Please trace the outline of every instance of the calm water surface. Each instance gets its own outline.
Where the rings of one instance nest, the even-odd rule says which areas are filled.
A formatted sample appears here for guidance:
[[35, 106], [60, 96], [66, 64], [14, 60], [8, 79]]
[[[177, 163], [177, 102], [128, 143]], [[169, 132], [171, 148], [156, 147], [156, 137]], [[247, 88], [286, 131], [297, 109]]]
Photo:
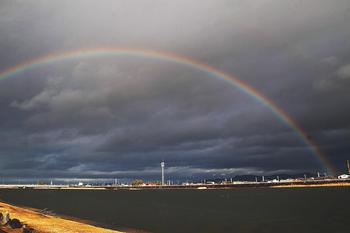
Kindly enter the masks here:
[[48, 208], [56, 213], [94, 221], [102, 225], [117, 229], [124, 227], [136, 228], [152, 232], [237, 232], [295, 233], [299, 232], [306, 233], [350, 233], [350, 187], [333, 187], [331, 188], [314, 188], [280, 189], [259, 188], [220, 190], [146, 190], [134, 191], [120, 190], [116, 191], [86, 190], [0, 190], [0, 198], [6, 202], [43, 209]]

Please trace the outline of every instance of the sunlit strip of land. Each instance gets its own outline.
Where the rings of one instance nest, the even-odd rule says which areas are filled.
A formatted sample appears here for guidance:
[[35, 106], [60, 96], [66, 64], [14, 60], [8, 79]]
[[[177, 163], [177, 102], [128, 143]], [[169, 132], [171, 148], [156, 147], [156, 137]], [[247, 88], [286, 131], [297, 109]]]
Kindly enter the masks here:
[[210, 182], [203, 183], [203, 182], [184, 183], [180, 184], [165, 184], [163, 185], [152, 182], [150, 183], [144, 182], [132, 184], [126, 184], [92, 185], [88, 184], [58, 185], [36, 184], [4, 184], [0, 185], [0, 189], [51, 189], [72, 190], [76, 189], [89, 190], [135, 190], [158, 189], [223, 189], [238, 188], [271, 187], [275, 188], [284, 187], [321, 187], [344, 186], [350, 186], [350, 178], [309, 178], [307, 179], [288, 179], [282, 180], [276, 179], [264, 181], [258, 181], [254, 182], [250, 181], [232, 181]]
[[[11, 205], [6, 203], [0, 202], [0, 212], [4, 213], [6, 211], [10, 212], [10, 217], [19, 219], [22, 223], [32, 228], [39, 233], [102, 233], [117, 233], [120, 231], [111, 230], [98, 227], [81, 222], [65, 219], [57, 216], [53, 216], [45, 214], [40, 213], [38, 210], [30, 208], [24, 208]], [[22, 232], [22, 229], [12, 229], [9, 227], [3, 226], [2, 228], [0, 225], [0, 231], [4, 231], [8, 233], [13, 233]]]
[[350, 186], [350, 182], [340, 182], [338, 183], [334, 183], [316, 184], [302, 184], [304, 183], [298, 184], [287, 184], [271, 186], [274, 188], [299, 188], [316, 187], [335, 187]]

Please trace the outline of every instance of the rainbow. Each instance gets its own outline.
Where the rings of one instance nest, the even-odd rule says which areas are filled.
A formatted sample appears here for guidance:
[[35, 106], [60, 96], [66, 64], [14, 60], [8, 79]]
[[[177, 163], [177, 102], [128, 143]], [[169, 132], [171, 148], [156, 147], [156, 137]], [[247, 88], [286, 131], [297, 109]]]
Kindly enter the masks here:
[[24, 72], [49, 64], [61, 61], [72, 60], [76, 60], [82, 58], [113, 56], [134, 56], [147, 58], [158, 59], [175, 63], [195, 69], [203, 72], [210, 76], [227, 83], [237, 88], [267, 108], [283, 123], [290, 127], [313, 154], [317, 157], [324, 167], [329, 173], [334, 174], [336, 170], [328, 160], [321, 150], [317, 143], [310, 138], [302, 127], [282, 109], [270, 99], [261, 93], [253, 87], [234, 76], [233, 76], [207, 64], [201, 62], [188, 57], [178, 55], [178, 54], [162, 51], [134, 48], [98, 47], [100, 48], [91, 48], [69, 51], [53, 53], [32, 59], [23, 63], [18, 64], [5, 70], [0, 73], [0, 81], [17, 75]]

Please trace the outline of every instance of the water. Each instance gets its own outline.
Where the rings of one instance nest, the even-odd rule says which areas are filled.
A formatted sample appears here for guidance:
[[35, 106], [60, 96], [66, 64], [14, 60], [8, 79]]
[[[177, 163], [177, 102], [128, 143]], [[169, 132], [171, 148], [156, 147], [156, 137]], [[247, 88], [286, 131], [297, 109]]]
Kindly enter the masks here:
[[299, 232], [304, 233], [350, 233], [350, 187], [331, 187], [329, 188], [308, 188], [286, 189], [257, 188], [222, 190], [148, 190], [134, 191], [120, 190], [116, 191], [106, 190], [0, 190], [0, 198], [6, 202], [43, 209], [48, 208], [56, 213], [94, 221], [101, 225], [117, 229], [127, 227], [146, 230], [152, 232], [231, 232], [254, 233], [259, 232], [294, 233]]

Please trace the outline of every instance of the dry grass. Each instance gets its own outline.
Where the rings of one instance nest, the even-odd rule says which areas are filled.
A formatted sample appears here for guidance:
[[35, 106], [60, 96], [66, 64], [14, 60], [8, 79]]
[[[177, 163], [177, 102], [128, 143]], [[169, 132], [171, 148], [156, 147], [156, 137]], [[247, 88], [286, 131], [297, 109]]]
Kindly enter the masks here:
[[[118, 231], [101, 228], [90, 225], [86, 223], [74, 221], [55, 216], [45, 215], [41, 213], [34, 209], [28, 208], [24, 208], [18, 207], [1, 202], [0, 203], [0, 212], [4, 213], [6, 211], [10, 212], [10, 217], [19, 219], [22, 223], [35, 229], [39, 233], [102, 233], [116, 233], [120, 231]], [[0, 232], [2, 230], [9, 233], [17, 233], [22, 232], [22, 229], [11, 229], [7, 227], [0, 227]]]

